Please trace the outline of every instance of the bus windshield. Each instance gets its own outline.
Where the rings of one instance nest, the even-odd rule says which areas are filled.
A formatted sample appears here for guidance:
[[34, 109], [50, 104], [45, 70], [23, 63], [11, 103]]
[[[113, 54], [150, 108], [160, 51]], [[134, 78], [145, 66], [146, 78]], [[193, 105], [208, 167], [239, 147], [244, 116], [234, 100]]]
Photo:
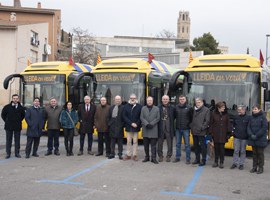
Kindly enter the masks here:
[[261, 95], [260, 86], [260, 74], [257, 72], [218, 72], [214, 72], [210, 71], [208, 72], [189, 72], [188, 88], [187, 97], [190, 103], [194, 104], [193, 103], [194, 98], [198, 97], [202, 97], [205, 101], [205, 105], [213, 109], [215, 104], [220, 101], [225, 101], [227, 107], [229, 112], [236, 112], [237, 105], [246, 105], [249, 112], [253, 105], [260, 102], [260, 93]]
[[49, 102], [51, 97], [55, 97], [58, 102], [58, 105], [64, 105], [65, 103], [65, 86], [66, 82], [65, 79], [65, 75], [61, 74], [62, 75], [56, 74], [38, 74], [32, 75], [24, 75], [24, 79], [26, 83], [22, 85], [23, 90], [22, 91], [22, 95], [23, 97], [22, 102], [25, 107], [28, 107], [32, 105], [34, 97], [39, 97], [40, 99], [41, 106], [46, 106]]
[[128, 102], [130, 94], [134, 93], [137, 97], [139, 103], [143, 105], [145, 104], [145, 100], [146, 86], [145, 88], [146, 82], [146, 75], [143, 73], [113, 73], [109, 72], [111, 73], [95, 73], [95, 76], [97, 84], [96, 92], [95, 97], [95, 103], [99, 103], [100, 98], [104, 96], [107, 98], [108, 104], [113, 104], [114, 102], [113, 100], [116, 95], [120, 95], [122, 97], [122, 101], [124, 102]]

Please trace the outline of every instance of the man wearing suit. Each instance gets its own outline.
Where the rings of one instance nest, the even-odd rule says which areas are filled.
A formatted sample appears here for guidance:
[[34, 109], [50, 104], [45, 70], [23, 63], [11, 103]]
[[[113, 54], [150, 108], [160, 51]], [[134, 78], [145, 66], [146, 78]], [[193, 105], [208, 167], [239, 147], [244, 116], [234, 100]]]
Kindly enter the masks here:
[[94, 118], [96, 110], [96, 106], [94, 104], [90, 104], [91, 100], [92, 99], [88, 96], [85, 96], [84, 99], [84, 103], [79, 105], [78, 110], [78, 116], [80, 124], [80, 150], [78, 154], [78, 156], [79, 156], [83, 155], [83, 151], [84, 145], [85, 136], [87, 133], [88, 139], [88, 154], [90, 155], [94, 155], [92, 151], [93, 133], [94, 122]]
[[109, 118], [108, 123], [111, 140], [111, 153], [109, 157], [107, 158], [111, 159], [115, 158], [115, 145], [117, 141], [118, 147], [118, 155], [120, 160], [124, 159], [123, 158], [122, 156], [123, 148], [123, 138], [124, 134], [123, 130], [124, 126], [123, 116], [123, 105], [120, 103], [122, 103], [121, 96], [117, 95], [114, 100], [114, 105], [110, 107], [109, 114]]
[[141, 162], [146, 162], [150, 161], [149, 150], [149, 146], [151, 143], [151, 160], [154, 164], [158, 164], [158, 162], [156, 159], [156, 148], [158, 137], [158, 123], [160, 120], [160, 111], [158, 107], [153, 105], [153, 97], [149, 96], [146, 101], [147, 101], [147, 105], [142, 108], [140, 117], [142, 124], [142, 129], [143, 139], [145, 154], [145, 159]]

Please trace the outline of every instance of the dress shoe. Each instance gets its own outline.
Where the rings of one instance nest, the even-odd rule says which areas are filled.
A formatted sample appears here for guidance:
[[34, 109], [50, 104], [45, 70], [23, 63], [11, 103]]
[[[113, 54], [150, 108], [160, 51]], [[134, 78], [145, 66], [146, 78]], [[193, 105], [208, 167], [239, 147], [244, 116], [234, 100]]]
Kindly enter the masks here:
[[173, 163], [175, 163], [180, 162], [180, 158], [175, 158], [173, 161]]
[[21, 155], [20, 154], [16, 154], [15, 157], [20, 158], [21, 158]]
[[33, 157], [39, 157], [39, 155], [35, 153], [36, 154], [32, 154]]
[[26, 155], [25, 158], [28, 159], [31, 157], [28, 155]]
[[137, 158], [139, 157], [135, 155], [134, 157], [133, 155], [133, 160], [136, 161], [140, 160]]
[[52, 153], [53, 152], [49, 151], [44, 155], [47, 156], [52, 155]]
[[[234, 169], [238, 167], [236, 166], [238, 165], [234, 164], [230, 167], [230, 169]], [[239, 167], [240, 169], [240, 166]]]
[[201, 162], [200, 161], [199, 166], [205, 166], [206, 163], [205, 162]]
[[61, 155], [60, 154], [58, 150], [57, 150], [53, 152], [55, 153], [54, 154], [57, 156]]
[[70, 155], [70, 156], [74, 156], [74, 154], [71, 150]]
[[250, 174], [251, 173], [257, 172], [257, 168], [255, 167], [254, 167], [250, 170]]
[[102, 156], [104, 154], [102, 153], [98, 153], [94, 156]]
[[169, 157], [167, 157], [166, 160], [166, 162], [171, 162], [171, 158]]
[[131, 156], [125, 155], [123, 159], [125, 161], [132, 159], [131, 158]]
[[160, 159], [157, 161], [162, 162], [163, 162], [163, 157], [162, 156], [158, 158]]
[[214, 168], [218, 167], [218, 163], [216, 162], [211, 166]]
[[110, 155], [109, 154], [108, 159], [112, 159], [116, 157], [114, 155]]
[[192, 165], [200, 164], [200, 162], [196, 160], [195, 159], [192, 163]]
[[88, 151], [89, 156], [90, 155], [94, 155], [95, 154], [91, 151]]
[[106, 154], [107, 159], [110, 155], [111, 154]]
[[143, 162], [147, 162], [151, 160], [149, 158], [145, 158], [141, 161]]
[[156, 159], [152, 159], [151, 162], [155, 164], [159, 164], [157, 160]]
[[70, 156], [70, 153], [68, 152], [66, 152], [66, 156]]
[[263, 172], [263, 168], [259, 168], [257, 172], [257, 174], [262, 174]]
[[244, 168], [244, 166], [243, 165], [239, 165], [239, 170], [243, 170]]
[[187, 160], [186, 163], [187, 165], [191, 164], [190, 160]]
[[76, 155], [80, 156], [83, 155], [83, 151], [79, 151], [80, 152]]
[[224, 167], [223, 163], [220, 163], [219, 166], [220, 169], [223, 169]]
[[122, 155], [119, 155], [119, 159], [122, 160], [123, 160], [123, 159]]
[[5, 159], [9, 159], [10, 157], [10, 155], [6, 155]]

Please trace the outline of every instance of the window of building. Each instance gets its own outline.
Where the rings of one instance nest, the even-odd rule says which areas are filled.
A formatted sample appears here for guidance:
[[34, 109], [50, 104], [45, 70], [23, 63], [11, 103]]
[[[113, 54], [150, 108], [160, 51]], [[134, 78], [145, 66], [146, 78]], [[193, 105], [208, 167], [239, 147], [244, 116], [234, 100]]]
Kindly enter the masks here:
[[184, 33], [184, 27], [182, 27], [182, 33]]
[[185, 21], [185, 15], [184, 14], [182, 15], [183, 21]]
[[35, 63], [38, 62], [38, 52], [33, 50], [31, 50], [30, 55], [30, 57], [31, 63]]
[[34, 46], [38, 46], [39, 44], [38, 35], [39, 34], [33, 31], [31, 31], [31, 33], [30, 44]]

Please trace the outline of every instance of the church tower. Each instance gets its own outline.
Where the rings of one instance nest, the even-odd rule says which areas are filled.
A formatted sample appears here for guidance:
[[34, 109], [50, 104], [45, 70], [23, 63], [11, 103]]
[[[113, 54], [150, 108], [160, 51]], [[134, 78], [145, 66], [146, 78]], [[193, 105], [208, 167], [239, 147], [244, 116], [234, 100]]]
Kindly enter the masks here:
[[177, 39], [184, 40], [188, 40], [189, 42], [190, 38], [190, 21], [189, 12], [187, 11], [180, 11], [179, 14], [179, 16], [177, 24]]

